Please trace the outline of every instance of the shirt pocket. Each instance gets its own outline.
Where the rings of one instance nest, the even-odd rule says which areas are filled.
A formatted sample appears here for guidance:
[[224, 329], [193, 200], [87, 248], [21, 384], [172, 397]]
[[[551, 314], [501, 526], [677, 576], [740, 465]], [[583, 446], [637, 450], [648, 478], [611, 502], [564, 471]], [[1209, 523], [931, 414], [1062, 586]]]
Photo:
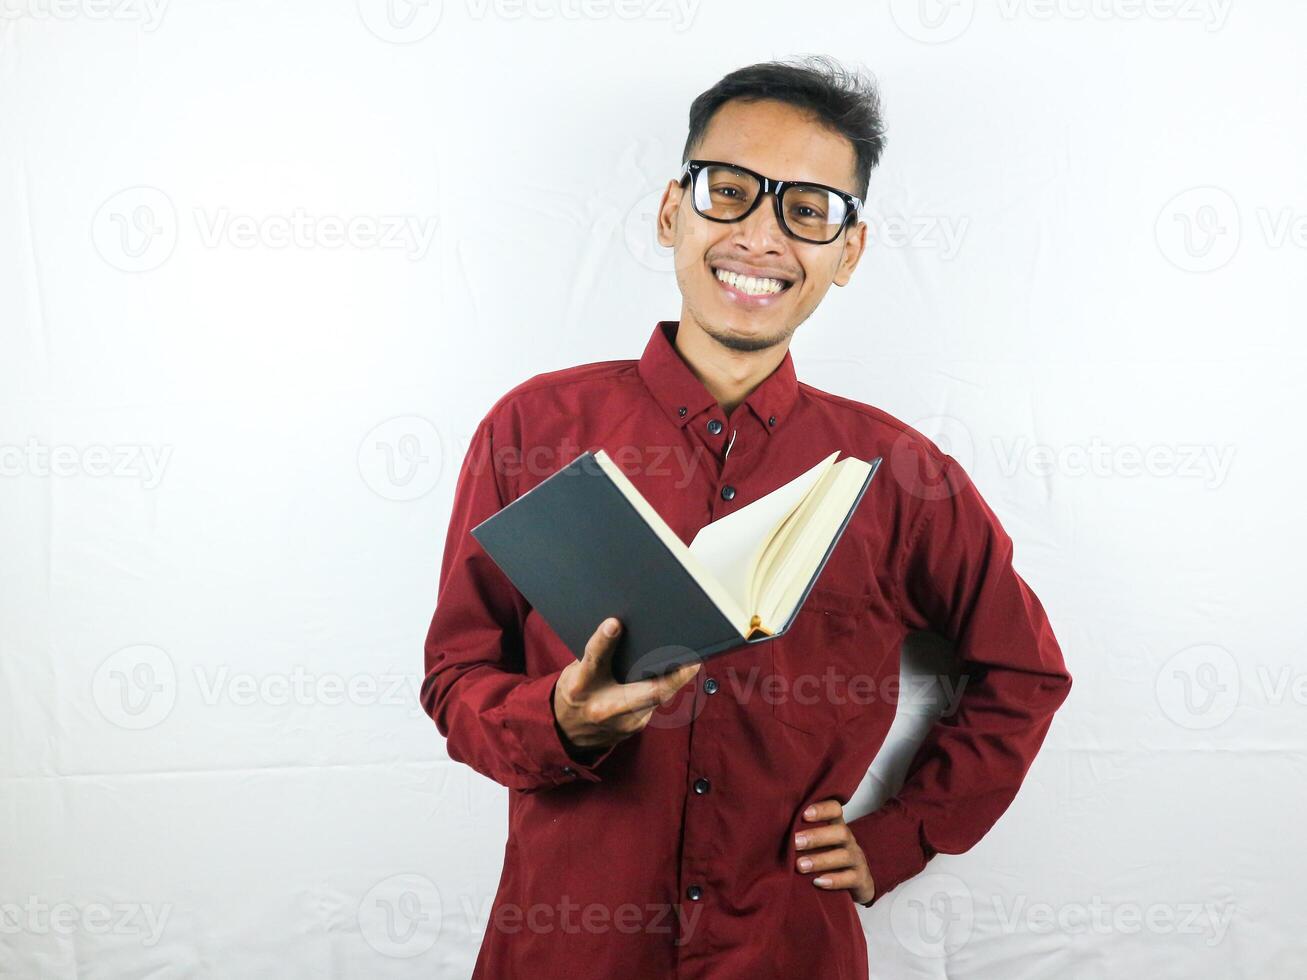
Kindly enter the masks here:
[[782, 725], [815, 735], [844, 723], [867, 708], [867, 700], [859, 694], [867, 679], [854, 683], [854, 678], [869, 672], [868, 657], [876, 646], [871, 633], [873, 622], [869, 599], [845, 592], [814, 586], [789, 630], [766, 644], [771, 647], [773, 678], [770, 693], [773, 717]]

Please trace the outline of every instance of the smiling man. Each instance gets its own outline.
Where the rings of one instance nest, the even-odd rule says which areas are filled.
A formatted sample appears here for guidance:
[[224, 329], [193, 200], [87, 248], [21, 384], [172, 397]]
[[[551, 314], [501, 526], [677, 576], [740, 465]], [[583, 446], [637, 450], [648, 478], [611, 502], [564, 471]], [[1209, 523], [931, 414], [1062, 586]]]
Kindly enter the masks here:
[[[881, 410], [798, 382], [788, 342], [833, 285], [847, 285], [868, 243], [862, 208], [884, 141], [878, 96], [871, 82], [825, 59], [753, 65], [728, 75], [692, 103], [681, 174], [669, 180], [657, 217], [657, 240], [673, 248], [682, 307], [679, 320], [657, 322], [639, 358], [591, 363], [533, 376], [502, 396], [481, 420], [460, 472], [425, 653], [422, 703], [447, 741], [448, 755], [509, 788], [509, 832], [503, 868], [474, 977], [776, 980], [868, 977], [867, 949], [858, 912], [922, 869], [935, 853], [961, 853], [977, 843], [1011, 804], [1072, 682], [1041, 603], [1013, 567], [1013, 543], [957, 462], [924, 436]], [[885, 462], [788, 633], [652, 680], [616, 685], [608, 663], [621, 622], [604, 620], [578, 662], [482, 550], [468, 531], [588, 449], [605, 449], [683, 540], [789, 481], [833, 451]], [[909, 632], [926, 628], [952, 640], [964, 681], [961, 697], [919, 746], [900, 792], [875, 812], [852, 818], [844, 810], [895, 719], [900, 644]]]

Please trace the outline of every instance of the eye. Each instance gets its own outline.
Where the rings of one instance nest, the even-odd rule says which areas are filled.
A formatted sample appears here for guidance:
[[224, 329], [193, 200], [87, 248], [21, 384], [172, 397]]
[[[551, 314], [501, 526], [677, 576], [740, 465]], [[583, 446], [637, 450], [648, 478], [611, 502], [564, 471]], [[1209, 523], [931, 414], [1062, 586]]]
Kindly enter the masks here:
[[825, 214], [819, 209], [807, 204], [796, 204], [790, 208], [791, 216], [798, 220], [808, 222], [825, 220]]

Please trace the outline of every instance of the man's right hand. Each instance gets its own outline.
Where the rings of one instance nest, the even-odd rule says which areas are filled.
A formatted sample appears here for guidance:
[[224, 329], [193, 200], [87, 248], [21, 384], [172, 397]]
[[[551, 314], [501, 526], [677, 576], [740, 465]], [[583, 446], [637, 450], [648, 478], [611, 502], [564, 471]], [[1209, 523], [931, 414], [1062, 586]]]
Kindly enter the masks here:
[[[611, 659], [620, 634], [621, 622], [611, 617], [602, 622], [587, 643], [582, 658], [564, 668], [554, 688], [553, 707], [555, 718], [571, 754], [578, 758], [596, 758], [607, 748], [643, 729], [655, 710], [698, 673], [702, 663], [687, 664], [661, 677], [622, 684], [613, 678]], [[606, 632], [605, 626], [614, 627], [611, 635]]]

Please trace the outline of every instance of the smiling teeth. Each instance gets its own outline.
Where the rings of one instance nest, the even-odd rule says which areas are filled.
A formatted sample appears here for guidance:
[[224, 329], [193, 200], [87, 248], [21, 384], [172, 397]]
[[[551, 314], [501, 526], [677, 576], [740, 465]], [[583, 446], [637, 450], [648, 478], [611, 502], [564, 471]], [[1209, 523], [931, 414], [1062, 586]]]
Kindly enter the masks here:
[[749, 295], [757, 296], [775, 294], [785, 288], [785, 284], [780, 280], [769, 278], [761, 278], [740, 275], [726, 270], [718, 269], [714, 271], [719, 280]]

